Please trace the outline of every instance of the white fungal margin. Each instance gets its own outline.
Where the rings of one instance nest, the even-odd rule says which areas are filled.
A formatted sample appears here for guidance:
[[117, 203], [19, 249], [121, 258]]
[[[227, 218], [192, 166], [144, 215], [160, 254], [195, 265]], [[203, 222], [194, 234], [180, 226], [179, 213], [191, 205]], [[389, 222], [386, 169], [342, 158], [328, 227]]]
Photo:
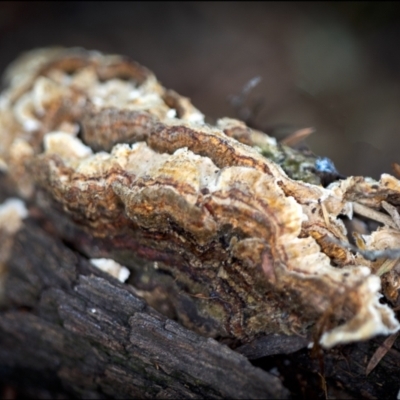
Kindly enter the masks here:
[[0, 206], [0, 230], [3, 230], [10, 234], [16, 233], [19, 229], [22, 223], [22, 219], [26, 218], [28, 215], [28, 211], [26, 207], [24, 202], [20, 199], [16, 198], [10, 198], [3, 202]]
[[130, 271], [126, 267], [121, 265], [115, 261], [111, 259], [101, 258], [97, 258], [93, 259], [90, 259], [91, 264], [95, 266], [101, 270], [111, 275], [118, 280], [123, 283], [128, 279], [130, 275]]
[[343, 344], [365, 340], [369, 339], [377, 335], [388, 335], [396, 332], [400, 330], [400, 324], [397, 320], [392, 310], [386, 304], [382, 304], [378, 301], [382, 296], [379, 292], [381, 285], [380, 279], [376, 276], [368, 276], [363, 286], [365, 286], [364, 295], [364, 306], [359, 313], [354, 316], [351, 320], [344, 324], [337, 327], [330, 331], [324, 333], [320, 340], [320, 344], [326, 348], [330, 348], [338, 344]]

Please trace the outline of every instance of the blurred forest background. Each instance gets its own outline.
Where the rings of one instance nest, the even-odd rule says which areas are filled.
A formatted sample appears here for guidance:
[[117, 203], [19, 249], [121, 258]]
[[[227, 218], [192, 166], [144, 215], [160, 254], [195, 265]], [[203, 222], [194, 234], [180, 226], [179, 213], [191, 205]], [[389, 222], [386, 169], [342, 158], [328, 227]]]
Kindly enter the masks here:
[[349, 175], [367, 175], [378, 178], [382, 172], [391, 172], [391, 163], [400, 161], [400, 2], [330, 2], [194, 3], [115, 2], [0, 2], [0, 71], [4, 71], [5, 67], [23, 51], [38, 47], [56, 45], [81, 47], [126, 55], [151, 69], [164, 85], [190, 98], [199, 109], [212, 119], [236, 115], [228, 97], [237, 94], [250, 79], [259, 76], [263, 79], [251, 93], [248, 103], [254, 110], [252, 124], [280, 139], [301, 128], [314, 127], [317, 131], [307, 139], [307, 143], [316, 154], [331, 158], [340, 172]]

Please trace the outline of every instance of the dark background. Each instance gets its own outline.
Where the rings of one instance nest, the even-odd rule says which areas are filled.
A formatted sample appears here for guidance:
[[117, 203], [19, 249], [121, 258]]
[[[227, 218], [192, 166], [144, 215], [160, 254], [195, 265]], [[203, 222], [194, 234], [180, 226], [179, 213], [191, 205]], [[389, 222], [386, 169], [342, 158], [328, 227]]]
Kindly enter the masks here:
[[55, 45], [74, 46], [127, 55], [153, 70], [164, 85], [190, 98], [201, 111], [212, 118], [235, 115], [235, 111], [227, 100], [230, 95], [237, 94], [246, 82], [257, 75], [263, 79], [253, 92], [250, 100], [262, 104], [252, 122], [258, 127], [278, 137], [282, 138], [300, 128], [315, 127], [317, 131], [306, 141], [317, 155], [330, 157], [342, 174], [369, 175], [377, 179], [382, 172], [391, 172], [391, 163], [400, 161], [400, 2], [199, 3], [51, 2], [0, 2], [0, 68], [1, 72], [22, 51], [38, 47]]

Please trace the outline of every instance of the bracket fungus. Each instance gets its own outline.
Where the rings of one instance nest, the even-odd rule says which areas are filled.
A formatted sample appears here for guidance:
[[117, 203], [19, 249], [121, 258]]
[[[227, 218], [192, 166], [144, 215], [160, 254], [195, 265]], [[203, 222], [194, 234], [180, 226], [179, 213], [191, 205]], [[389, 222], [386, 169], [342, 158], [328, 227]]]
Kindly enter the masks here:
[[[323, 187], [314, 168], [317, 157], [301, 154], [234, 119], [224, 118], [211, 125], [205, 123], [203, 114], [186, 98], [163, 87], [149, 70], [122, 57], [77, 49], [52, 48], [32, 51], [14, 62], [5, 73], [6, 87], [0, 98], [0, 164], [3, 171], [12, 181], [20, 197], [41, 210], [59, 233], [90, 259], [107, 258], [127, 267], [133, 272], [126, 284], [135, 285], [150, 304], [161, 309], [169, 302], [173, 315], [183, 324], [205, 335], [245, 342], [269, 333], [310, 336], [319, 326], [319, 343], [328, 348], [338, 344], [367, 339], [375, 335], [395, 333], [400, 326], [390, 305], [397, 301], [397, 274], [394, 263], [390, 271], [380, 276], [376, 273], [387, 259], [371, 260], [341, 244], [349, 242], [343, 219], [350, 218], [362, 208], [385, 216], [383, 224], [376, 232], [366, 231], [361, 239], [365, 250], [377, 250], [400, 246], [397, 208], [400, 204], [400, 181], [384, 174], [379, 182], [368, 178], [350, 177]], [[386, 303], [380, 303], [382, 281]]]

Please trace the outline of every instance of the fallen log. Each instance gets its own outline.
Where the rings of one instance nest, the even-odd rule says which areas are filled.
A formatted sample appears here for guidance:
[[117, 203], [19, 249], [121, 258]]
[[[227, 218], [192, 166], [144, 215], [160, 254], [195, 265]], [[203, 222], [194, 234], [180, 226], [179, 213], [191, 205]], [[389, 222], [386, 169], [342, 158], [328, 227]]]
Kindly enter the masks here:
[[[212, 339], [204, 338], [161, 315], [150, 307], [127, 286], [90, 264], [88, 260], [45, 232], [32, 221], [27, 221], [14, 238], [11, 251], [0, 322], [0, 353], [1, 367], [23, 370], [23, 376], [18, 377], [18, 387], [22, 393], [33, 395], [35, 387], [53, 394], [57, 393], [89, 398], [206, 398], [285, 398], [288, 393], [283, 387], [279, 379], [253, 366], [242, 356]], [[23, 381], [31, 376], [40, 377], [39, 382]]]
[[[400, 326], [395, 316], [398, 299], [398, 274], [396, 268], [400, 245], [399, 225], [400, 185], [397, 179], [385, 173], [378, 182], [365, 177], [342, 177], [329, 161], [305, 152], [296, 151], [239, 121], [225, 118], [210, 126], [189, 100], [161, 86], [150, 71], [136, 63], [117, 57], [76, 49], [43, 49], [27, 54], [11, 66], [5, 76], [6, 88], [0, 99], [0, 134], [1, 200], [16, 196], [0, 208], [0, 223], [1, 367], [12, 382], [20, 371], [29, 371], [26, 386], [34, 398], [34, 387], [78, 397], [286, 397], [288, 393], [277, 378], [251, 365], [242, 355], [254, 360], [307, 351], [307, 344], [328, 348], [397, 332]], [[352, 246], [343, 220], [350, 220], [357, 215], [347, 226], [354, 232], [358, 247]], [[353, 386], [344, 378], [346, 394]], [[373, 396], [381, 391], [375, 386], [370, 389]], [[31, 377], [42, 377], [43, 385]], [[355, 230], [357, 220], [363, 232]]]

